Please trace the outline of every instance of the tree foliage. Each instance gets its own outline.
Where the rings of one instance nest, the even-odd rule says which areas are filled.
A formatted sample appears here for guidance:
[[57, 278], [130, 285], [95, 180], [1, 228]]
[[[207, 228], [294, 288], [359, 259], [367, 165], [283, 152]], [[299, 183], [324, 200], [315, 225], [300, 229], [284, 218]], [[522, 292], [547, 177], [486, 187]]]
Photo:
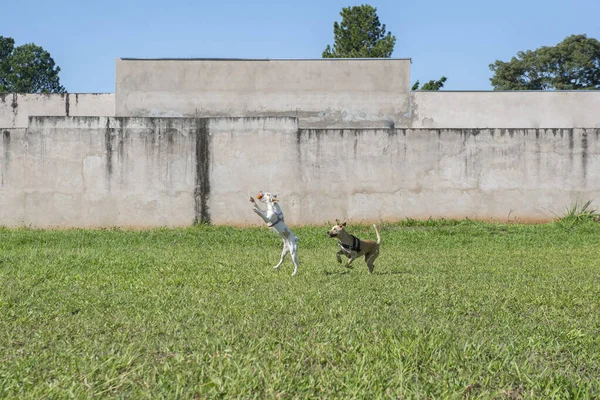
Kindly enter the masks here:
[[412, 90], [433, 91], [439, 91], [444, 85], [447, 79], [444, 75], [439, 80], [435, 81], [436, 80], [431, 80], [427, 82], [420, 88], [419, 87], [419, 81], [417, 80], [411, 89]]
[[520, 51], [508, 63], [498, 60], [489, 67], [495, 73], [490, 80], [495, 90], [600, 90], [600, 42], [593, 38], [589, 38], [585, 35], [570, 35], [555, 46], [544, 46], [534, 50]]
[[396, 39], [390, 32], [386, 32], [386, 26], [381, 24], [375, 7], [366, 4], [364, 5], [343, 8], [340, 14], [342, 18], [342, 23], [334, 22], [334, 44], [332, 48], [329, 44], [321, 56], [324, 58], [390, 58], [393, 51]]
[[56, 66], [53, 59], [48, 52], [41, 47], [32, 43], [16, 47], [14, 45], [14, 39], [6, 37], [0, 36], [0, 93], [16, 92], [17, 93], [65, 93], [65, 88], [59, 83], [59, 76], [60, 68]]

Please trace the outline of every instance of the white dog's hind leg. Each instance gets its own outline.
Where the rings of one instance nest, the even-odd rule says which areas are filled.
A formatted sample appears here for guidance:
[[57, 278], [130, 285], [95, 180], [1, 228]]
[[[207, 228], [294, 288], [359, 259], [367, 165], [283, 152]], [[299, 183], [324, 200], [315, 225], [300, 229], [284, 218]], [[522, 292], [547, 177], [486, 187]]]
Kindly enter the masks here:
[[285, 258], [289, 251], [289, 247], [287, 242], [284, 239], [283, 241], [283, 251], [282, 249], [281, 257], [279, 263], [275, 266], [272, 268], [276, 269], [282, 264]]
[[294, 265], [294, 270], [292, 274], [293, 277], [297, 274], [298, 266], [298, 259], [297, 255], [298, 245], [296, 240], [293, 240], [289, 242], [291, 255]]

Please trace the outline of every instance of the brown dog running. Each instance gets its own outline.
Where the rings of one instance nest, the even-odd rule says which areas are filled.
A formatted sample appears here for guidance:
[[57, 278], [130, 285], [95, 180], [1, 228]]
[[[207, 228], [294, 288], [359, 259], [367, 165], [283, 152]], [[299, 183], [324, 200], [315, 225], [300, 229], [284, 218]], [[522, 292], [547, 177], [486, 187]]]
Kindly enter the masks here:
[[349, 268], [352, 262], [356, 259], [362, 256], [365, 256], [365, 261], [368, 267], [370, 273], [372, 273], [374, 269], [374, 262], [379, 254], [380, 245], [382, 241], [378, 228], [375, 224], [373, 226], [377, 236], [377, 242], [370, 240], [361, 240], [353, 235], [352, 235], [345, 231], [346, 222], [342, 223], [338, 220], [336, 220], [336, 224], [327, 233], [330, 238], [337, 237], [340, 247], [340, 251], [336, 253], [337, 262], [342, 263], [341, 255], [343, 254], [349, 258], [345, 266]]

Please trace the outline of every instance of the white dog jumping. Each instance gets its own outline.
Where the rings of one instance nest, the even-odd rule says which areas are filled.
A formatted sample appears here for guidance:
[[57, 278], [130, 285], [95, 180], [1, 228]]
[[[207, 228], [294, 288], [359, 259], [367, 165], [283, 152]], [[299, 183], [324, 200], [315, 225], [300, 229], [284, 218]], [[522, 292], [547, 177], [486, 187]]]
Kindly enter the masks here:
[[255, 197], [267, 205], [267, 210], [262, 210], [252, 196], [249, 200], [254, 204], [253, 211], [261, 217], [267, 225], [281, 237], [283, 241], [283, 248], [279, 263], [272, 268], [276, 269], [282, 264], [288, 252], [291, 253], [292, 260], [294, 264], [294, 269], [292, 276], [297, 275], [298, 263], [297, 253], [299, 240], [285, 224], [283, 214], [276, 198], [277, 196], [267, 192], [265, 193], [261, 192]]

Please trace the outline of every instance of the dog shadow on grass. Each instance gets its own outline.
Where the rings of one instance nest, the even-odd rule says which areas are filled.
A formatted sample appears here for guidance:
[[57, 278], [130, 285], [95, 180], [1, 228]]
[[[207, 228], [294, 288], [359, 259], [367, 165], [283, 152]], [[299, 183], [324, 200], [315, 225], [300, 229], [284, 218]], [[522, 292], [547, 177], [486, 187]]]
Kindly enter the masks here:
[[395, 270], [391, 271], [375, 271], [374, 270], [373, 275], [400, 275], [409, 274], [412, 272], [409, 270]]
[[[374, 271], [372, 275], [375, 276], [400, 275], [411, 274], [411, 270], [394, 270], [392, 271]], [[337, 276], [346, 275], [352, 272], [351, 270], [333, 271], [324, 270], [324, 275], [329, 276]]]
[[345, 275], [350, 273], [350, 270], [332, 271], [325, 270], [324, 273], [324, 274], [328, 276], [339, 275]]

